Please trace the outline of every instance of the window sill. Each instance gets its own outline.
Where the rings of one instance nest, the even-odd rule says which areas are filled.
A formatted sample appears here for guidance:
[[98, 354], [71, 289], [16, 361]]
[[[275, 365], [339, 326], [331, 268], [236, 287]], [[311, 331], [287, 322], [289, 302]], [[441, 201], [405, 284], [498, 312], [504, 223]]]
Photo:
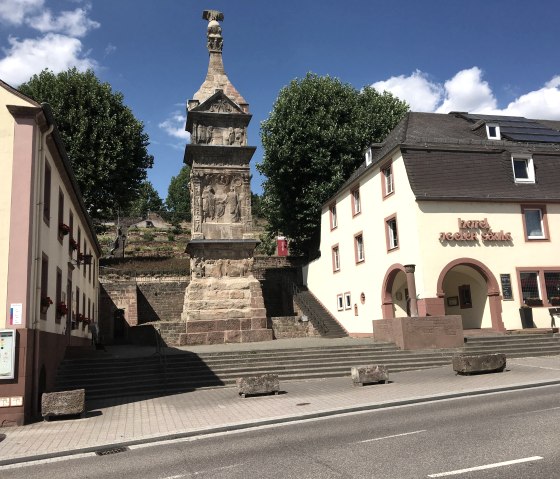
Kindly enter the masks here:
[[394, 195], [395, 193], [394, 189], [393, 191], [392, 191], [388, 193], [383, 195], [383, 200], [384, 200]]

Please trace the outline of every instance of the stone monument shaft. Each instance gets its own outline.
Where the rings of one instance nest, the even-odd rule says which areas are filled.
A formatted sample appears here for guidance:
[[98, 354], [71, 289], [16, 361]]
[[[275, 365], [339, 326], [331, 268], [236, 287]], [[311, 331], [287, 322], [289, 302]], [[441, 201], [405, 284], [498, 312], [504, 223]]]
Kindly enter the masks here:
[[223, 13], [213, 10], [205, 10], [202, 17], [208, 21], [207, 34], [207, 46], [209, 53], [209, 64], [206, 79], [187, 105], [186, 129], [191, 135], [191, 142], [185, 149], [184, 162], [191, 167], [190, 187], [192, 215], [192, 239], [187, 246], [191, 268], [191, 281], [186, 291], [182, 318], [186, 321], [186, 333], [181, 335], [181, 344], [207, 344], [225, 342], [259, 341], [272, 339], [272, 331], [268, 329], [260, 283], [254, 278], [252, 270], [254, 250], [258, 242], [253, 238], [251, 208], [250, 161], [257, 147], [247, 146], [247, 127], [251, 119], [248, 104], [231, 83], [225, 72], [222, 59], [223, 39], [220, 23], [224, 18]]

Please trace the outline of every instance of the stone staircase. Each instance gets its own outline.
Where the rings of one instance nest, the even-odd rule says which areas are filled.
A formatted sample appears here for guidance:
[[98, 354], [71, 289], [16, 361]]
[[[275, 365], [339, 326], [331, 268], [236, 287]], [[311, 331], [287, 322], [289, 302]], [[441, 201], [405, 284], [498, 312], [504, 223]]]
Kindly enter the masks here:
[[502, 352], [509, 358], [560, 354], [560, 339], [552, 334], [520, 334], [510, 336], [469, 338], [463, 348], [448, 350], [399, 351], [394, 344], [382, 343], [342, 346], [330, 346], [294, 349], [252, 350], [247, 344], [247, 350], [196, 354], [192, 352], [174, 350], [173, 354], [163, 354], [146, 357], [116, 358], [100, 351], [87, 358], [65, 359], [59, 368], [56, 384], [56, 391], [85, 387], [88, 400], [132, 396], [158, 396], [190, 391], [195, 389], [233, 385], [237, 377], [265, 373], [278, 373], [281, 381], [349, 376], [351, 366], [373, 363], [386, 365], [390, 372], [423, 369], [451, 364], [452, 355], [458, 352], [475, 353]]
[[347, 332], [323, 306], [307, 288], [306, 286], [297, 286], [292, 283], [293, 293], [293, 298], [295, 303], [299, 307], [322, 337], [329, 338], [338, 338], [348, 336]]

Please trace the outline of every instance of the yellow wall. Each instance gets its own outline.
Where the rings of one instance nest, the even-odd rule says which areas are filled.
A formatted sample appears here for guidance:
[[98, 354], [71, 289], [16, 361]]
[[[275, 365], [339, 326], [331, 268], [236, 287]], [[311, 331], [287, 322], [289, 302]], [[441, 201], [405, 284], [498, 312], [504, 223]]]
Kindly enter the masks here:
[[[93, 277], [93, 268], [90, 281], [89, 266], [79, 265], [72, 273], [72, 298], [67, 297], [68, 262], [76, 265], [77, 252], [69, 253], [69, 247], [70, 235], [63, 236], [62, 245], [58, 239], [58, 215], [59, 189], [64, 194], [63, 224], [69, 225], [70, 209], [73, 213], [74, 223], [74, 237], [77, 241], [78, 225], [81, 231], [80, 251], [83, 251], [83, 242], [86, 237], [86, 248], [88, 254], [93, 254], [97, 264], [91, 238], [87, 236], [88, 225], [78, 211], [78, 204], [73, 198], [62, 168], [62, 164], [52, 153], [48, 147], [45, 152], [44, 161], [39, 162], [42, 169], [45, 161], [51, 166], [51, 192], [50, 225], [46, 224], [40, 215], [40, 254], [45, 253], [49, 259], [49, 272], [48, 295], [54, 302], [56, 297], [56, 267], [60, 268], [62, 275], [62, 298], [66, 299], [65, 303], [71, 311], [76, 311], [76, 285], [80, 290], [80, 312], [84, 311], [82, 293], [86, 294], [86, 303], [85, 314], [87, 318], [87, 300], [89, 299], [96, 312], [90, 312], [90, 319], [96, 317], [98, 306], [98, 291], [96, 278]], [[40, 320], [36, 322], [40, 330], [54, 333], [63, 334], [66, 329], [66, 317], [62, 317], [60, 323], [56, 323], [55, 319], [56, 311], [56, 303], [47, 310], [47, 320]], [[71, 335], [80, 336], [85, 335], [82, 325], [79, 330], [73, 330]], [[42, 204], [42, 191], [36, 193], [36, 202]], [[40, 291], [40, 272], [37, 281], [37, 291]], [[98, 265], [96, 264], [96, 276]], [[38, 309], [35, 315], [39, 314]], [[84, 268], [86, 273], [84, 277]]]
[[[485, 264], [500, 283], [500, 274], [510, 274], [514, 299], [510, 301], [502, 301], [502, 316], [506, 329], [516, 329], [521, 327], [518, 310], [521, 305], [516, 267], [556, 267], [560, 270], [560, 205], [547, 204], [547, 212], [550, 241], [537, 241], [527, 242], [524, 236], [523, 221], [520, 205], [513, 203], [443, 202], [419, 202], [419, 227], [416, 234], [418, 242], [422, 244], [421, 262], [424, 267], [417, 274], [417, 285], [422, 283], [422, 288], [417, 288], [421, 297], [432, 297], [436, 296], [437, 279], [443, 268], [452, 261], [462, 257], [475, 259]], [[504, 242], [463, 241], [451, 242], [440, 242], [439, 238], [440, 232], [458, 232], [458, 218], [465, 220], [482, 220], [486, 218], [494, 232], [510, 232], [512, 236], [512, 243]], [[532, 309], [536, 326], [545, 327], [550, 325], [550, 316], [546, 307]]]
[[4, 226], [0, 230], [0, 312], [0, 329], [6, 327], [9, 310], [9, 306], [6, 301], [7, 295], [8, 257], [9, 249], [9, 236], [10, 212], [12, 188], [12, 172], [14, 137], [14, 119], [5, 105], [32, 106], [32, 104], [24, 100], [6, 89], [0, 84], [0, 163], [1, 167], [0, 174], [0, 224]]
[[[394, 193], [383, 200], [379, 166], [375, 166], [359, 180], [362, 213], [352, 216], [351, 190], [359, 184], [354, 184], [339, 195], [337, 199], [338, 227], [330, 231], [330, 210], [326, 207], [322, 211], [320, 258], [310, 263], [304, 270], [310, 290], [350, 333], [372, 333], [372, 320], [382, 318], [381, 301], [381, 292], [384, 276], [389, 267], [396, 263], [407, 264], [414, 263], [419, 254], [419, 245], [414, 237], [408, 237], [403, 231], [416, 230], [417, 218], [414, 197], [410, 188], [401, 153], [395, 153], [393, 160]], [[386, 244], [385, 227], [385, 218], [397, 213], [397, 225], [399, 233], [399, 248], [388, 253]], [[363, 263], [356, 264], [354, 250], [354, 235], [363, 231], [365, 258]], [[337, 274], [332, 272], [331, 247], [338, 243], [340, 248], [341, 268]], [[337, 311], [337, 295], [351, 292], [352, 308], [344, 311]], [[406, 303], [401, 302], [400, 306], [396, 305], [397, 315], [402, 317], [402, 308], [406, 309]], [[361, 293], [365, 294], [364, 305], [360, 300]], [[358, 306], [358, 316], [355, 315], [354, 305]]]
[[[455, 202], [416, 201], [409, 184], [407, 173], [400, 152], [393, 155], [394, 194], [382, 200], [380, 170], [377, 165], [359, 179], [362, 214], [352, 217], [351, 191], [358, 183], [352, 185], [340, 193], [336, 200], [339, 227], [331, 231], [329, 208], [322, 210], [320, 256], [304, 268], [304, 277], [310, 290], [350, 333], [372, 333], [372, 320], [382, 318], [382, 298], [383, 280], [388, 269], [395, 264], [416, 264], [415, 280], [418, 299], [436, 298], [438, 279], [443, 269], [451, 262], [460, 258], [471, 258], [484, 264], [494, 275], [501, 291], [500, 274], [510, 274], [513, 300], [501, 301], [503, 321], [506, 329], [521, 329], [519, 310], [521, 305], [516, 267], [552, 267], [560, 269], [560, 205], [550, 204], [546, 205], [550, 241], [525, 241], [521, 208], [518, 203]], [[457, 296], [459, 284], [470, 284], [474, 307], [464, 309], [446, 305], [446, 314], [462, 314], [465, 327], [491, 328], [492, 324], [486, 286], [483, 277], [471, 267], [462, 266], [452, 269], [445, 279], [444, 288], [448, 296]], [[494, 232], [512, 233], [512, 242], [439, 241], [440, 233], [458, 232], [458, 218], [465, 220], [482, 220], [486, 218]], [[404, 273], [399, 273], [394, 280], [392, 295], [395, 317], [407, 315], [404, 295], [406, 280]], [[397, 213], [399, 248], [387, 253], [384, 218]], [[354, 235], [362, 231], [364, 239], [365, 261], [356, 265], [354, 257]], [[550, 318], [547, 307], [532, 308], [536, 327], [550, 327]], [[352, 309], [337, 311], [337, 295], [351, 292]], [[339, 244], [341, 267], [339, 272], [333, 274], [331, 248]], [[359, 295], [363, 292], [366, 298], [365, 303], [361, 304]], [[358, 306], [358, 316], [355, 316], [354, 305]]]

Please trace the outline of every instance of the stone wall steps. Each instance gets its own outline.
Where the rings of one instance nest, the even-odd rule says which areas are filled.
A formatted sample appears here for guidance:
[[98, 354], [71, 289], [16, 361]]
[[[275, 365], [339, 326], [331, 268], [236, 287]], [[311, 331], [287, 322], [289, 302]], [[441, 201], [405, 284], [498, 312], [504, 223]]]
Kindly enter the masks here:
[[[266, 358], [238, 359], [234, 361], [225, 361], [214, 363], [201, 362], [193, 364], [169, 363], [164, 369], [163, 365], [139, 360], [137, 364], [125, 366], [116, 365], [112, 368], [95, 367], [89, 367], [86, 374], [81, 368], [74, 368], [64, 371], [60, 371], [58, 386], [62, 389], [77, 381], [81, 384], [118, 383], [139, 377], [146, 381], [156, 380], [164, 373], [169, 377], [202, 375], [211, 373], [221, 378], [226, 374], [248, 374], [259, 369], [265, 368], [285, 371], [290, 370], [312, 370], [330, 365], [324, 358], [304, 358], [293, 360], [282, 358], [272, 359]], [[337, 356], [334, 365], [343, 367], [364, 363], [390, 364], [397, 368], [409, 363], [424, 364], [449, 363], [451, 357], [459, 350], [446, 350], [431, 354], [428, 352], [415, 354], [411, 352], [395, 353]], [[530, 349], [522, 349], [514, 351], [506, 350], [491, 350], [495, 352], [505, 352], [509, 358], [545, 355], [555, 355], [560, 354], [560, 347], [543, 347], [538, 350]], [[489, 350], [465, 350], [460, 351], [472, 354], [489, 352]]]
[[89, 370], [87, 376], [79, 371], [69, 371], [61, 375], [58, 385], [78, 380], [84, 384], [91, 384], [107, 382], [120, 382], [139, 377], [146, 378], [156, 378], [165, 373], [169, 377], [187, 376], [201, 374], [208, 374], [210, 370], [215, 375], [221, 377], [225, 374], [246, 374], [264, 368], [271, 368], [279, 370], [314, 370], [334, 366], [350, 366], [358, 364], [375, 362], [380, 363], [388, 363], [398, 366], [409, 363], [421, 364], [448, 361], [452, 354], [441, 355], [377, 356], [377, 355], [338, 357], [336, 362], [330, 363], [320, 359], [312, 361], [304, 359], [296, 361], [279, 360], [275, 361], [255, 359], [242, 362], [216, 364], [210, 367], [206, 364], [194, 365], [169, 364], [166, 366], [141, 363], [135, 368], [104, 370], [99, 369], [95, 371]]
[[560, 339], [551, 335], [539, 335], [531, 334], [524, 337], [470, 338], [463, 348], [443, 350], [399, 351], [394, 345], [373, 343], [368, 345], [328, 347], [328, 342], [324, 347], [277, 350], [251, 350], [248, 343], [246, 351], [236, 351], [196, 354], [189, 352], [170, 354], [163, 358], [157, 357], [123, 358], [107, 357], [80, 359], [67, 359], [62, 363], [57, 380], [56, 390], [85, 388], [88, 400], [104, 398], [145, 395], [171, 394], [201, 388], [217, 387], [233, 384], [237, 377], [260, 373], [279, 373], [281, 381], [290, 380], [350, 376], [350, 367], [366, 363], [384, 364], [393, 372], [427, 368], [450, 364], [453, 354], [459, 352], [473, 353], [504, 352], [508, 358], [560, 354]]

